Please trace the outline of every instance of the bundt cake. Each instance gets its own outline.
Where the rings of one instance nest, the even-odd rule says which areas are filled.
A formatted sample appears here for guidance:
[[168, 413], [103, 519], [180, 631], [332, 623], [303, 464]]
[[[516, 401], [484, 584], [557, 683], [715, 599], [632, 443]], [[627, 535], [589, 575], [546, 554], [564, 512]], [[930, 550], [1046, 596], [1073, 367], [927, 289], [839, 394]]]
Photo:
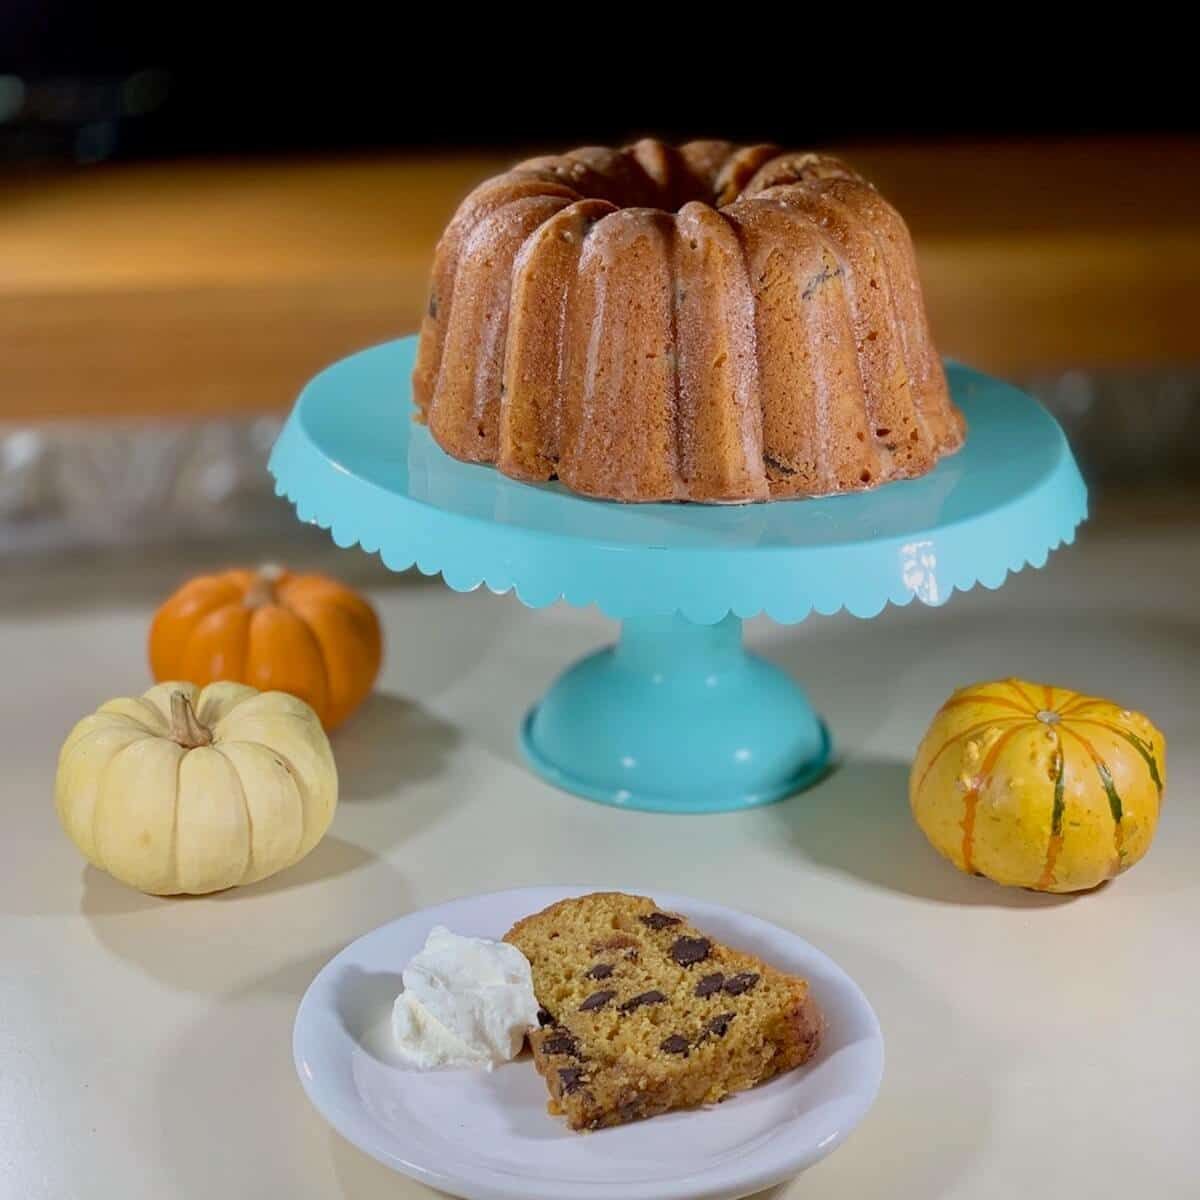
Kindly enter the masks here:
[[852, 491], [922, 474], [962, 444], [965, 428], [930, 340], [910, 237], [900, 216], [873, 187], [835, 157], [699, 140], [677, 148], [645, 139], [625, 149], [591, 147], [529, 160], [479, 186], [462, 203], [438, 244], [413, 381], [417, 414], [446, 453], [526, 481], [552, 480], [589, 496], [628, 501], [742, 502]]

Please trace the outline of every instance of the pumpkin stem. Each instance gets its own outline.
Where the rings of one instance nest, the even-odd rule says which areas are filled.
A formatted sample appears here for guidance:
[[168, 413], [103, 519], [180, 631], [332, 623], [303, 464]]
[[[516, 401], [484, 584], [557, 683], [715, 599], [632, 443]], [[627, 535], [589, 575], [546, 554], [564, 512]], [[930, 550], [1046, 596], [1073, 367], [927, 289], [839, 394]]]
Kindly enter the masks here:
[[277, 602], [276, 587], [285, 573], [285, 568], [278, 564], [265, 564], [256, 571], [250, 586], [244, 595], [244, 605], [250, 609]]
[[180, 691], [172, 693], [170, 702], [171, 712], [171, 725], [169, 737], [186, 750], [209, 746], [213, 740], [211, 731], [199, 722], [190, 700], [185, 692]]

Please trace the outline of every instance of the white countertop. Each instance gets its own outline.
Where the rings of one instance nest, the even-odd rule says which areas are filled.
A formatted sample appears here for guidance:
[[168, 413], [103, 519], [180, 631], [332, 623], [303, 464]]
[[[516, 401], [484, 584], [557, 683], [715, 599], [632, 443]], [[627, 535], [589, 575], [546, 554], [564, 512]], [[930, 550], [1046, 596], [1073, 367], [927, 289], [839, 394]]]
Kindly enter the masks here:
[[[687, 893], [746, 909], [797, 931], [838, 960], [864, 987], [883, 1023], [889, 1060], [880, 1101], [848, 1144], [799, 1180], [765, 1194], [777, 1200], [986, 1200], [1019, 1196], [1195, 1196], [1200, 1183], [1197, 921], [1200, 916], [1200, 613], [1200, 533], [1193, 521], [1102, 520], [1040, 572], [1026, 571], [995, 594], [980, 588], [936, 612], [914, 605], [865, 623], [842, 615], [787, 628], [751, 622], [750, 642], [798, 674], [837, 735], [847, 764], [823, 785], [780, 805], [735, 815], [683, 818], [615, 811], [556, 792], [523, 769], [513, 746], [518, 716], [566, 663], [609, 637], [612, 627], [590, 610], [525, 611], [513, 597], [457, 596], [431, 581], [376, 587], [390, 650], [379, 693], [335, 741], [344, 791], [330, 836], [299, 866], [260, 885], [206, 899], [145, 898], [86, 866], [56, 824], [51, 791], [57, 750], [71, 724], [106, 698], [147, 687], [143, 644], [154, 600], [173, 585], [179, 567], [83, 564], [34, 577], [0, 566], [0, 754], [5, 831], [0, 841], [0, 1196], [15, 1200], [249, 1198], [389, 1200], [434, 1194], [369, 1160], [327, 1128], [309, 1106], [293, 1073], [289, 1043], [296, 1003], [318, 968], [349, 940], [398, 914], [457, 895], [529, 884], [622, 880], [630, 889]], [[954, 685], [1011, 672], [1096, 692], [1149, 712], [1169, 739], [1167, 805], [1149, 858], [1113, 884], [1077, 899], [1043, 898], [958, 875], [926, 846], [907, 812], [906, 765], [933, 711]]]

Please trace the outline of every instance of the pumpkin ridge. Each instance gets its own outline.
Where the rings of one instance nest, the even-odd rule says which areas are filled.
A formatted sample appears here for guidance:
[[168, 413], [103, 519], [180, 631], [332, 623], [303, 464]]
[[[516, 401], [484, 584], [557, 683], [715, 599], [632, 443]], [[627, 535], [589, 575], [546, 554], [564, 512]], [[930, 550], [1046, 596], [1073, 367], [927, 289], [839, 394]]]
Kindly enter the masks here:
[[[311, 699], [304, 693], [308, 688], [296, 688], [293, 680], [286, 687], [272, 679], [264, 680], [258, 675], [248, 681], [263, 692], [285, 691], [296, 696], [314, 708], [324, 725], [330, 704], [330, 682], [320, 643], [313, 628], [302, 616], [286, 605], [261, 606], [252, 614], [247, 640], [247, 668], [251, 659], [251, 649], [260, 615], [268, 612], [273, 607], [293, 621], [302, 641], [306, 643], [305, 650], [319, 666], [323, 688], [319, 694], [314, 694]], [[324, 701], [319, 705], [315, 702], [319, 699]], [[271, 655], [259, 655], [268, 659]], [[248, 669], [246, 675], [251, 675]]]
[[1044, 707], [1045, 711], [1053, 711], [1054, 707], [1053, 690], [1052, 685], [1043, 685], [1045, 702]]
[[[214, 606], [199, 616], [189, 625], [186, 633], [179, 643], [176, 653], [176, 665], [178, 669], [167, 674], [189, 678], [190, 682], [195, 682], [194, 673], [189, 673], [184, 669], [189, 660], [189, 648], [200, 632], [201, 628], [211, 618], [229, 609], [240, 609], [241, 601], [231, 599]], [[209, 678], [202, 684], [197, 684], [201, 689], [216, 680]], [[247, 627], [245, 642], [248, 653], [249, 639], [249, 628]], [[243, 669], [245, 655], [243, 657]]]
[[101, 807], [100, 800], [104, 793], [104, 786], [105, 778], [118, 758], [132, 746], [146, 739], [140, 738], [128, 743], [115, 752], [105, 763], [97, 781], [96, 790], [96, 800], [93, 805], [91, 817], [91, 843], [98, 864], [102, 869], [111, 874], [110, 868], [104, 861], [99, 849], [99, 842], [97, 834], [97, 823]]
[[972, 693], [967, 695], [952, 698], [943, 705], [939, 712], [943, 712], [971, 704], [994, 704], [1017, 711], [1023, 716], [1032, 717], [1035, 711], [1008, 698], [981, 693]]
[[1114, 846], [1116, 857], [1113, 869], [1114, 876], [1119, 870], [1123, 853], [1123, 804], [1108, 766], [1089, 741], [1076, 730], [1068, 728], [1064, 730], [1079, 741], [1092, 760], [1108, 799], [1111, 813], [1114, 821]]
[[195, 610], [188, 613], [186, 632], [179, 642], [171, 649], [170, 657], [173, 662], [168, 666], [155, 653], [163, 622], [174, 615], [171, 611], [174, 600], [181, 602], [190, 599], [188, 592], [193, 589], [199, 591], [203, 585], [215, 586], [218, 581], [202, 579], [192, 581], [162, 607], [152, 621], [149, 635], [152, 671], [158, 679], [168, 679], [179, 675], [187, 644], [197, 627], [211, 614], [236, 602], [236, 598], [228, 593], [228, 584], [221, 586], [215, 595], [208, 596], [199, 601]]
[[[163, 715], [157, 707], [142, 697], [131, 697], [105, 702], [96, 710], [97, 714], [103, 713], [108, 716], [124, 718], [142, 729], [150, 736], [164, 736]], [[119, 700], [133, 700], [147, 716], [142, 718], [109, 706], [121, 702]], [[151, 719], [159, 723], [157, 728], [150, 724]], [[165, 724], [169, 728], [169, 720]]]
[[[79, 747], [99, 733], [107, 732], [108, 727], [103, 726], [90, 728], [83, 734], [76, 737], [75, 732], [81, 720], [69, 734], [60, 754], [60, 771], [63, 763], [76, 754]], [[96, 849], [96, 824], [100, 785], [98, 781], [96, 789], [96, 795], [91, 812], [89, 830], [91, 846], [91, 853], [81, 846], [87, 858], [102, 869], [105, 869]], [[66, 821], [65, 815], [68, 810], [70, 797], [66, 795], [60, 797], [56, 785], [55, 806], [66, 829], [75, 823]], [[144, 739], [136, 736], [121, 749]]]
[[169, 859], [172, 879], [178, 882], [180, 878], [179, 849], [179, 800], [181, 792], [181, 777], [183, 760], [187, 756], [185, 752], [178, 755], [176, 766], [175, 791], [174, 803], [172, 807], [172, 822], [169, 853]]
[[1078, 695], [1059, 710], [1061, 716], [1074, 715], [1079, 712], [1095, 707], [1110, 708], [1114, 707], [1110, 701], [1092, 697]]
[[999, 682], [1012, 690], [1028, 708], [1031, 713], [1038, 710], [1038, 704], [1027, 695], [1023, 690], [1019, 681], [1014, 678], [1010, 678]]
[[141, 740], [145, 737], [160, 736], [152, 731], [140, 729], [135, 719], [122, 713], [108, 712], [102, 713], [98, 710], [93, 716], [102, 715], [110, 719], [109, 723], [90, 727], [80, 734], [76, 733], [82, 722], [78, 722], [68, 735], [59, 754], [74, 753], [77, 747], [98, 733], [116, 729], [127, 729]]
[[[330, 608], [335, 608], [348, 619], [358, 637], [381, 646], [382, 635], [377, 616], [363, 597], [351, 591], [336, 581], [319, 576], [294, 576], [288, 582], [288, 592], [299, 599], [301, 606], [307, 606], [312, 600]], [[285, 607], [303, 620], [308, 621], [302, 607], [297, 607], [295, 600], [280, 590], [280, 601]]]
[[[233, 738], [222, 743], [227, 747], [239, 746], [251, 748], [265, 754], [280, 766], [294, 787], [300, 815], [300, 831], [287, 863], [288, 866], [293, 865], [303, 856], [300, 851], [304, 841], [305, 828], [304, 807], [304, 785], [296, 768], [289, 758], [280, 750], [263, 742], [244, 738]], [[251, 834], [251, 859], [253, 859], [253, 822], [248, 809], [247, 818]], [[243, 880], [249, 876], [249, 866]], [[227, 761], [233, 762], [225, 755]], [[243, 786], [243, 797], [246, 792]]]
[[956, 742], [963, 738], [971, 736], [997, 726], [1003, 722], [1018, 722], [1022, 724], [1027, 724], [1033, 721], [1032, 713], [1021, 717], [1005, 717], [990, 719], [969, 727], [954, 734], [943, 743], [930, 759], [916, 785], [917, 790], [923, 785], [933, 767], [942, 754]]
[[1143, 741], [1136, 733], [1102, 721], [1097, 718], [1076, 717], [1074, 723], [1083, 723], [1095, 725], [1125, 740], [1136, 749], [1146, 764], [1152, 779], [1161, 797], [1164, 788], [1152, 747]]
[[311, 608], [312, 601], [316, 601], [327, 610], [333, 608], [346, 617], [357, 636], [364, 639], [369, 635], [362, 613], [353, 611], [349, 606], [342, 604], [332, 595], [305, 596], [300, 595], [286, 605], [306, 627], [314, 640], [326, 682], [326, 712], [323, 719], [332, 727], [339, 725], [364, 697], [356, 694], [355, 681], [352, 677], [344, 681], [348, 687], [335, 689], [336, 669], [339, 654], [336, 639], [342, 631], [334, 631], [334, 639], [328, 641], [322, 630], [322, 613]]
[[242, 800], [247, 826], [247, 859], [245, 868], [236, 886], [241, 886], [253, 874], [254, 858], [254, 827], [248, 798], [240, 774], [232, 760], [215, 745], [211, 746], [229, 765], [232, 778], [236, 780], [239, 793]]
[[1052, 834], [1061, 834], [1065, 808], [1065, 787], [1066, 757], [1060, 738], [1057, 748], [1056, 774], [1052, 813]]
[[300, 806], [300, 835], [295, 850], [295, 856], [291, 860], [291, 866], [309, 851], [303, 851], [307, 835], [306, 814], [309, 806], [305, 800], [311, 798], [305, 783], [289, 757], [279, 749], [268, 746], [264, 743], [245, 739], [238, 739], [244, 743], [263, 750], [279, 761], [292, 780], [295, 787]]
[[[245, 703], [256, 698], [264, 693], [250, 689], [248, 685], [241, 685], [249, 688], [248, 693], [235, 698], [229, 708], [215, 721], [206, 721], [213, 734], [213, 745], [217, 746], [222, 740], [222, 735], [217, 731], [233, 713]], [[199, 690], [194, 703], [198, 718], [205, 706], [205, 701], [209, 691], [215, 684], [209, 684]]]
[[251, 610], [250, 615], [247, 621], [245, 635], [241, 649], [240, 661], [237, 665], [237, 673], [231, 677], [238, 681], [247, 679], [247, 671], [250, 659], [252, 629], [253, 625], [253, 610]]
[[306, 573], [289, 573], [277, 586], [278, 602], [288, 605], [290, 596], [296, 593], [320, 594], [322, 598], [348, 593], [353, 594], [347, 586], [340, 581], [328, 576], [313, 572]]
[[[295, 720], [307, 726], [311, 724], [309, 717], [301, 712], [275, 711], [266, 714], [256, 713], [249, 719], [256, 720], [268, 715], [272, 721]], [[264, 743], [245, 738], [224, 738], [224, 742], [243, 742], [270, 749], [271, 753], [276, 752]], [[291, 694], [274, 689], [275, 690], [259, 692], [260, 697], [278, 694], [295, 699]], [[220, 723], [224, 724], [224, 717]], [[321, 724], [318, 718], [317, 725]]]
[[1084, 748], [1095, 766], [1109, 801], [1110, 809], [1115, 822], [1120, 823], [1123, 815], [1123, 805], [1108, 767], [1093, 745], [1076, 730], [1068, 728], [1066, 732], [1075, 738]]
[[962, 849], [964, 861], [964, 869], [969, 872], [973, 870], [972, 863], [973, 837], [976, 811], [980, 793], [990, 780], [990, 776], [1001, 751], [1011, 738], [1020, 730], [1021, 726], [1013, 726], [1002, 733], [990, 749], [982, 765], [971, 790], [965, 798], [965, 810], [962, 824], [963, 830], [963, 842]]
[[253, 584], [257, 572], [256, 568], [243, 568], [235, 567], [217, 573], [215, 578], [235, 588], [237, 595], [235, 602], [240, 603], [244, 594]]
[[1040, 888], [1047, 888], [1053, 883], [1053, 872], [1063, 840], [1062, 826], [1065, 809], [1065, 787], [1066, 757], [1060, 737], [1057, 748], [1056, 775], [1053, 799], [1051, 834], [1048, 843], [1045, 866], [1036, 886]]
[[318, 598], [324, 603], [345, 613], [352, 622], [360, 636], [373, 637], [378, 633], [378, 623], [374, 614], [360, 597], [340, 591], [334, 592], [321, 592]]

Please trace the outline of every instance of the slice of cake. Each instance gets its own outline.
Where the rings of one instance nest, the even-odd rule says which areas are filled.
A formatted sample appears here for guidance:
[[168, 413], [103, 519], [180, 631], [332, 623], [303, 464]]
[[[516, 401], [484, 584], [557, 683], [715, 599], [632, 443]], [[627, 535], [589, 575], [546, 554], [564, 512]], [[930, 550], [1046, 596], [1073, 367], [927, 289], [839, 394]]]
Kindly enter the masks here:
[[805, 982], [705, 936], [679, 914], [660, 910], [651, 899], [617, 893], [597, 893], [560, 902], [517, 923], [505, 938], [531, 962], [540, 1028], [529, 1034], [535, 1062], [551, 1093], [550, 1112], [564, 1115], [572, 1129], [595, 1129], [652, 1116], [677, 1108], [713, 1103], [806, 1062], [816, 1050], [822, 1021]]

